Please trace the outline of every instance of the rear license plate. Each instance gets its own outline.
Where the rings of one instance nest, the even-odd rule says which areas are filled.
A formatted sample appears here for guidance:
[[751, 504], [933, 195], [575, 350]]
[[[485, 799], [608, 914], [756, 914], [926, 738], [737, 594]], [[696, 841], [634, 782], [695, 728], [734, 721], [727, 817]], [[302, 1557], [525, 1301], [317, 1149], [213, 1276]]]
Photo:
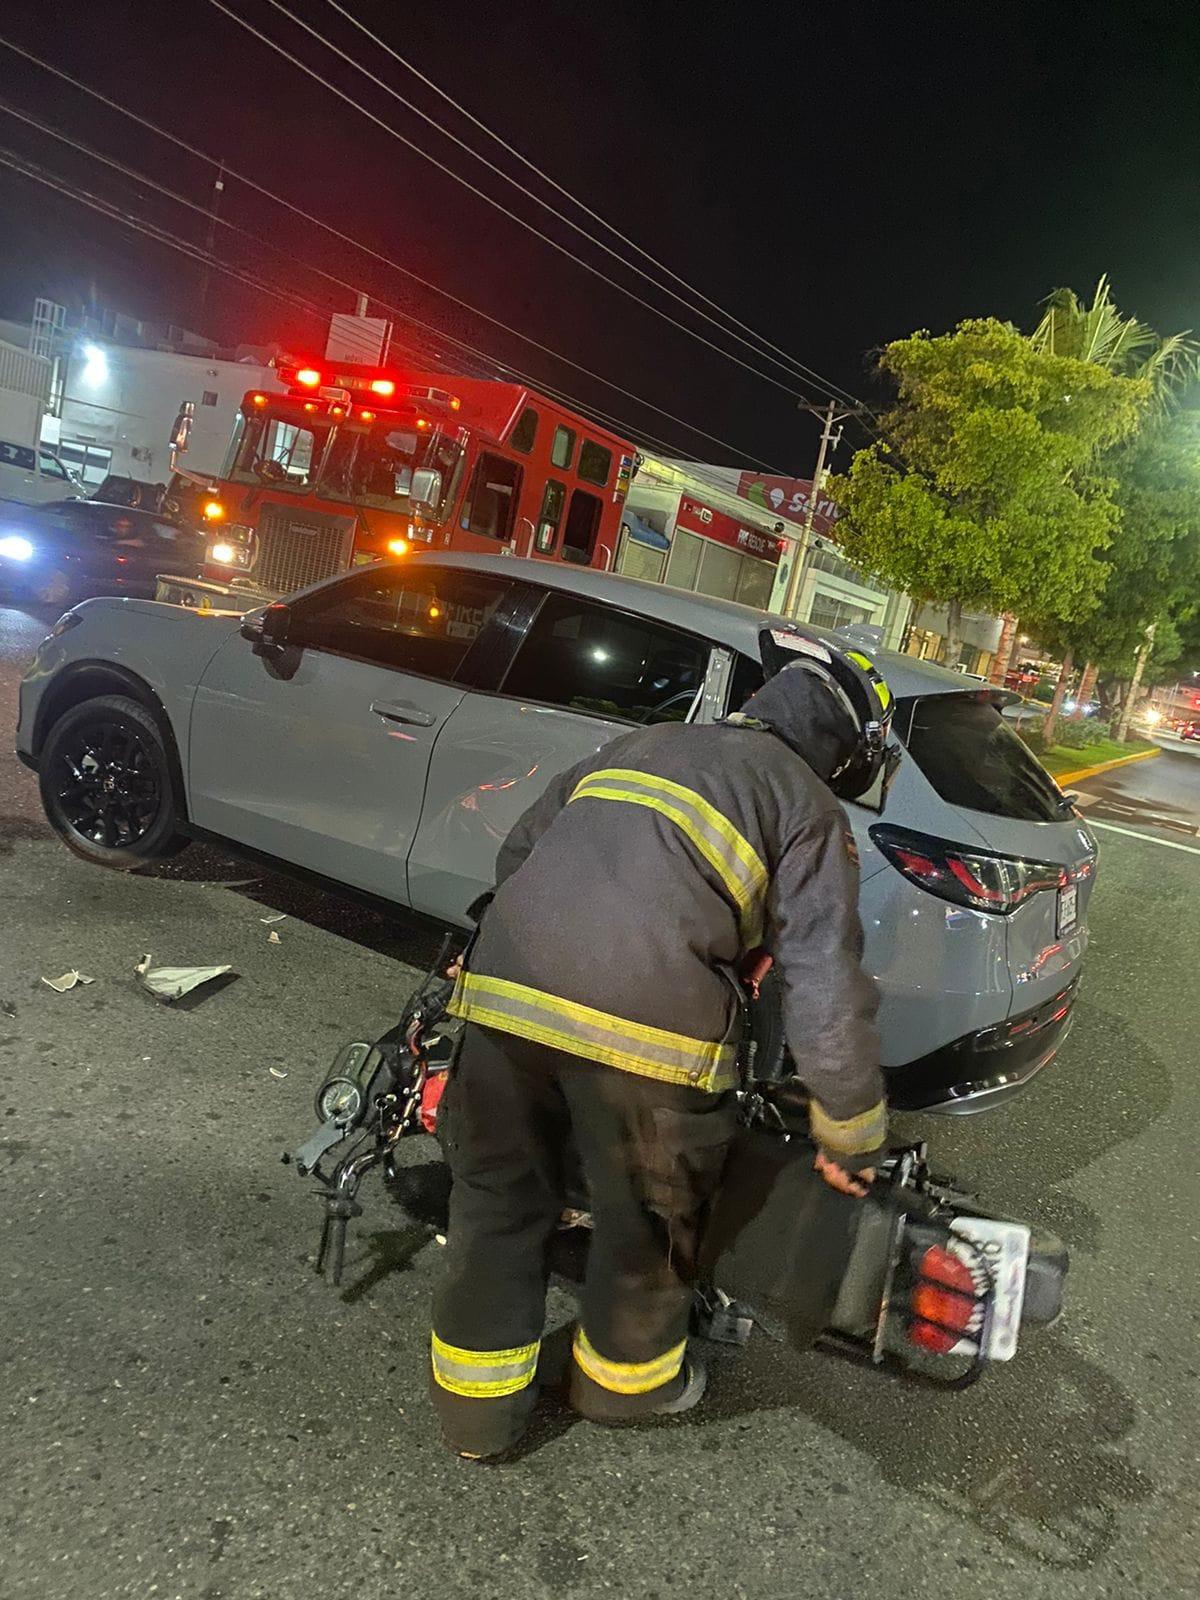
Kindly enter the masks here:
[[[984, 1218], [959, 1216], [951, 1224], [952, 1231], [973, 1244], [981, 1253], [991, 1274], [995, 1293], [993, 1313], [984, 1354], [989, 1360], [1011, 1360], [1017, 1349], [1031, 1234], [1027, 1226]], [[974, 1346], [964, 1341], [957, 1349], [961, 1352], [971, 1352]]]
[[1076, 924], [1078, 913], [1078, 884], [1072, 884], [1058, 891], [1057, 932], [1061, 936], [1071, 931]]

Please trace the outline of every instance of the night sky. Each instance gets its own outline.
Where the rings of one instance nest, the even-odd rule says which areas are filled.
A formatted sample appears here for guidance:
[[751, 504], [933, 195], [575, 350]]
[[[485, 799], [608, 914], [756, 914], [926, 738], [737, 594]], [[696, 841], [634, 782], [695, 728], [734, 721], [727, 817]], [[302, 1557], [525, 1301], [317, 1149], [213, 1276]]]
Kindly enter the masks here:
[[[963, 316], [992, 313], [1031, 326], [1040, 299], [1059, 283], [1087, 292], [1107, 269], [1120, 305], [1165, 331], [1200, 327], [1200, 7], [1177, 4], [882, 4], [694, 5], [653, 3], [400, 5], [394, 0], [344, 0], [345, 5], [456, 98], [650, 252], [822, 375], [877, 405], [885, 396], [868, 372], [870, 349], [919, 327], [946, 329]], [[811, 470], [814, 427], [790, 395], [708, 351], [526, 234], [250, 37], [206, 0], [35, 3], [7, 0], [0, 32], [375, 249], [597, 372], [730, 443], [725, 451], [512, 339], [229, 182], [224, 214], [256, 237], [217, 232], [217, 253], [253, 277], [331, 307], [351, 309], [349, 296], [311, 273], [310, 262], [622, 419], [633, 430], [709, 460], [744, 461], [804, 475]], [[194, 326], [222, 340], [319, 345], [319, 319], [215, 275], [202, 307], [199, 269], [170, 250], [0, 168], [0, 315], [27, 317], [33, 294], [100, 299], [136, 314]], [[0, 98], [202, 203], [212, 170], [0, 48]], [[227, 0], [228, 5], [449, 164], [673, 314], [686, 315], [517, 195], [307, 36], [268, 0]], [[0, 148], [199, 244], [204, 220], [3, 115]], [[485, 141], [321, 0], [286, 0], [289, 8], [458, 132]], [[824, 398], [816, 380], [790, 381], [764, 360], [755, 363], [814, 400]]]

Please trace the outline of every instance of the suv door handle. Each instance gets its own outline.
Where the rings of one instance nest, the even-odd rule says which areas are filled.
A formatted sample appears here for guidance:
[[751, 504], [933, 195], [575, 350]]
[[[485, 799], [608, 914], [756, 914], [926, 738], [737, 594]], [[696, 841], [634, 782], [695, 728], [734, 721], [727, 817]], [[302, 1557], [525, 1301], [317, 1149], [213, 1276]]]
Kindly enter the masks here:
[[435, 714], [414, 705], [410, 702], [399, 701], [391, 702], [376, 701], [371, 703], [370, 710], [386, 720], [431, 728], [438, 720]]

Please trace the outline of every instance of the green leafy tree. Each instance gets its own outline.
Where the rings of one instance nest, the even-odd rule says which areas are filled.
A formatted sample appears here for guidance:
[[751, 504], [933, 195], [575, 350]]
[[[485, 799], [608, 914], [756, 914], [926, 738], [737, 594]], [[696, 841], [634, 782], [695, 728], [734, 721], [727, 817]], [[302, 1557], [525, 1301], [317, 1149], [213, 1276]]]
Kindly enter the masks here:
[[831, 479], [828, 489], [842, 512], [837, 535], [847, 558], [921, 600], [948, 605], [947, 654], [951, 665], [959, 660], [964, 609], [1081, 619], [1094, 612], [1108, 572], [1103, 556], [1119, 524], [1113, 483], [1096, 465], [1105, 452], [1133, 434], [1152, 396], [1150, 381], [1114, 375], [1095, 363], [1039, 349], [1010, 325], [986, 319], [964, 321], [952, 334], [933, 336], [923, 331], [885, 347], [878, 366], [897, 386], [897, 402], [882, 420], [882, 439], [856, 455], [847, 474]]
[[[1116, 702], [1137, 673], [1152, 682], [1178, 653], [1176, 619], [1185, 615], [1195, 592], [1192, 511], [1199, 483], [1193, 465], [1197, 440], [1194, 420], [1178, 430], [1166, 426], [1185, 388], [1196, 376], [1200, 348], [1187, 331], [1165, 336], [1116, 307], [1106, 274], [1087, 305], [1069, 288], [1052, 292], [1031, 342], [1040, 350], [1091, 363], [1111, 374], [1136, 378], [1150, 387], [1142, 431], [1110, 452], [1105, 464], [1118, 483], [1115, 499], [1121, 514], [1118, 533], [1105, 554], [1110, 569], [1101, 606], [1083, 634], [1071, 618], [1043, 620], [1038, 629], [1063, 655], [1063, 669], [1045, 732], [1051, 739], [1074, 659], [1086, 661], [1081, 688], [1081, 700], [1097, 681], [1106, 708]], [[1154, 651], [1143, 649], [1150, 637]]]

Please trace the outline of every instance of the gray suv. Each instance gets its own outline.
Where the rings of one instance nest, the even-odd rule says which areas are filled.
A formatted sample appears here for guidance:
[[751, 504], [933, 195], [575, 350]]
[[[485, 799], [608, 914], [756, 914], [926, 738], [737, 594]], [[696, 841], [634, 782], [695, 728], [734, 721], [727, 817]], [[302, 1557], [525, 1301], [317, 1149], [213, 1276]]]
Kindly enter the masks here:
[[[21, 687], [18, 754], [39, 772], [47, 817], [73, 851], [98, 864], [133, 867], [203, 836], [354, 892], [446, 922], [464, 924], [468, 905], [490, 884], [499, 842], [551, 777], [632, 725], [668, 719], [710, 721], [739, 706], [761, 680], [757, 637], [767, 616], [748, 607], [597, 572], [499, 557], [428, 555], [397, 565], [371, 565], [249, 614], [197, 612], [144, 600], [91, 600], [64, 616], [40, 649]], [[881, 987], [884, 1055], [894, 1105], [979, 1110], [1012, 1092], [1052, 1059], [1069, 1025], [1084, 949], [1096, 851], [1091, 834], [1000, 713], [1012, 696], [898, 653], [875, 653], [898, 701], [895, 729], [907, 752], [882, 812], [847, 806], [861, 854], [866, 963]]]

